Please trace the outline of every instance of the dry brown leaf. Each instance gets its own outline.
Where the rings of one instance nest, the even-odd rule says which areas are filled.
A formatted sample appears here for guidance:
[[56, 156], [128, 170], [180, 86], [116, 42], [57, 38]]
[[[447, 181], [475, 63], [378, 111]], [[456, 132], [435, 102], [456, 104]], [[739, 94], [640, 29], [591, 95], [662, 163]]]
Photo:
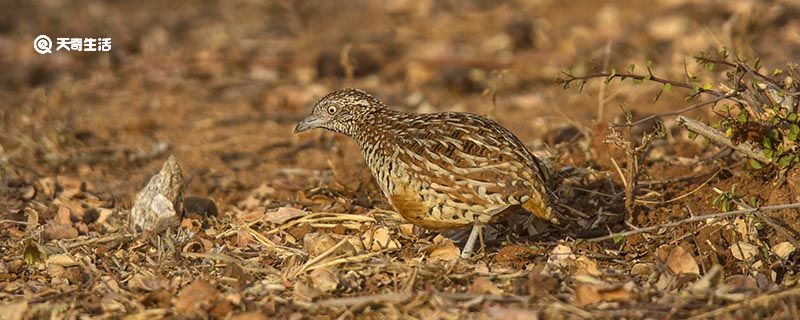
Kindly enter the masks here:
[[29, 185], [29, 186], [24, 187], [24, 190], [23, 190], [21, 195], [22, 199], [26, 200], [30, 200], [35, 197], [36, 193], [36, 190], [34, 186]]
[[579, 256], [575, 261], [577, 268], [575, 275], [583, 275], [600, 276], [604, 274], [599, 270], [596, 262], [589, 258], [585, 256]]
[[772, 247], [771, 252], [782, 259], [787, 259], [796, 249], [796, 247], [791, 243], [787, 241], [784, 241]]
[[235, 315], [230, 319], [233, 320], [266, 320], [269, 318], [260, 311], [250, 311], [252, 312], [247, 312], [236, 315]]
[[737, 242], [739, 243], [735, 243], [730, 246], [730, 251], [732, 255], [735, 259], [743, 261], [746, 260], [750, 260], [758, 254], [758, 247], [752, 244], [742, 241]]
[[29, 308], [28, 301], [22, 300], [23, 301], [9, 302], [5, 302], [2, 304], [0, 304], [0, 319], [5, 320], [23, 320]]
[[39, 225], [39, 215], [37, 211], [32, 208], [26, 207], [24, 211], [26, 215], [26, 231], [29, 232], [35, 230]]
[[282, 207], [277, 210], [272, 212], [268, 212], [265, 214], [266, 220], [272, 223], [279, 224], [283, 224], [288, 221], [298, 217], [304, 216], [309, 213], [302, 210], [292, 207]]
[[406, 223], [407, 224], [399, 224], [398, 228], [403, 236], [410, 237], [415, 237], [414, 230], [414, 226], [415, 225]]
[[236, 216], [235, 224], [246, 224], [257, 221], [265, 217], [267, 214], [264, 208], [255, 208], [257, 209], [243, 211], [239, 211]]
[[680, 246], [664, 245], [659, 248], [657, 254], [659, 259], [667, 264], [669, 270], [675, 274], [699, 274], [699, 267], [692, 255]]
[[93, 222], [96, 224], [102, 224], [106, 222], [113, 212], [113, 210], [112, 209], [104, 208], [95, 208], [98, 212], [98, 216], [96, 220]]
[[128, 280], [127, 284], [129, 288], [133, 289], [137, 289], [145, 291], [153, 291], [161, 289], [167, 289], [169, 286], [169, 281], [161, 276], [156, 276], [148, 272], [146, 273], [139, 273], [135, 274]]
[[71, 256], [64, 254], [56, 254], [48, 257], [46, 261], [47, 265], [57, 265], [63, 267], [69, 267], [78, 265], [78, 264]]
[[491, 319], [498, 320], [539, 320], [538, 316], [535, 310], [520, 308], [510, 308], [499, 306], [493, 306], [488, 309], [488, 314]]
[[175, 311], [179, 314], [186, 316], [196, 317], [206, 313], [207, 309], [215, 303], [219, 296], [219, 294], [215, 287], [208, 283], [202, 280], [196, 280], [189, 285], [183, 288], [178, 294], [174, 302]]
[[313, 286], [318, 289], [324, 292], [331, 292], [337, 289], [339, 283], [339, 279], [336, 273], [332, 270], [328, 268], [319, 268], [314, 270], [309, 273], [309, 277]]
[[632, 275], [640, 276], [641, 277], [649, 277], [653, 272], [653, 268], [652, 264], [646, 263], [637, 263], [632, 266], [630, 271]]
[[633, 300], [633, 295], [627, 285], [604, 286], [595, 284], [580, 284], [575, 290], [575, 301], [577, 305], [584, 306], [601, 302], [617, 301], [622, 302]]
[[757, 281], [752, 277], [744, 275], [733, 275], [724, 279], [724, 283], [729, 286], [733, 289], [739, 291], [755, 291], [759, 289], [758, 286]]
[[[305, 250], [311, 257], [315, 257], [327, 251], [341, 241], [345, 237], [341, 236], [335, 237], [328, 233], [311, 232], [311, 233], [306, 234], [303, 240]], [[348, 241], [336, 249], [331, 255], [332, 257], [344, 255], [351, 255], [356, 253], [356, 251], [352, 244]]]
[[504, 292], [497, 287], [493, 282], [486, 277], [479, 277], [474, 280], [469, 289], [469, 292], [473, 293], [484, 294], [501, 294]]
[[79, 235], [78, 231], [73, 226], [64, 224], [58, 223], [51, 221], [44, 225], [42, 233], [45, 240], [70, 239], [77, 238]]
[[441, 234], [437, 234], [432, 240], [432, 243], [435, 244], [442, 244], [449, 241], [451, 242], [453, 241], [446, 237]]
[[65, 206], [61, 205], [63, 206], [59, 206], [59, 208], [54, 219], [54, 222], [61, 224], [67, 225], [71, 225], [72, 224], [71, 217], [71, 213], [69, 208]]
[[301, 283], [295, 283], [293, 289], [293, 295], [294, 299], [301, 301], [309, 302], [324, 294], [323, 292], [316, 288], [308, 285], [304, 283], [300, 282]]
[[430, 261], [455, 261], [459, 259], [460, 255], [460, 250], [452, 241], [448, 240], [440, 243], [432, 245], [428, 250], [429, 256]]
[[400, 247], [400, 244], [395, 240], [391, 238], [390, 232], [389, 228], [385, 227], [379, 227], [379, 228], [365, 232], [362, 238], [364, 239], [364, 243], [368, 245], [372, 251], [377, 251], [385, 249], [396, 249]]
[[37, 180], [37, 184], [40, 188], [47, 199], [53, 199], [55, 195], [55, 192], [57, 188], [55, 179], [52, 177], [45, 177]]

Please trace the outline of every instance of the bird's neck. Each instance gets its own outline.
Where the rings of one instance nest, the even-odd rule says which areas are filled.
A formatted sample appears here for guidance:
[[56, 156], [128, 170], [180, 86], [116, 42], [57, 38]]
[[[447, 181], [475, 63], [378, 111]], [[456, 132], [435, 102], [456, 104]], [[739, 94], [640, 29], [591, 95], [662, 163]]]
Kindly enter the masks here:
[[398, 133], [403, 130], [403, 119], [407, 118], [408, 114], [403, 112], [393, 110], [386, 108], [382, 108], [364, 115], [358, 118], [355, 126], [355, 130], [346, 134], [357, 142], [363, 149], [368, 146], [380, 145], [396, 138]]

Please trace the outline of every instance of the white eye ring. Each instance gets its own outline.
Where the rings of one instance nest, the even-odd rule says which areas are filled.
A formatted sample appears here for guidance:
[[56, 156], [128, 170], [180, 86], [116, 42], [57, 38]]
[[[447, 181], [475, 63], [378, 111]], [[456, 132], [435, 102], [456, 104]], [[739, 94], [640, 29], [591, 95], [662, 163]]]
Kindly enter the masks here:
[[329, 106], [327, 110], [328, 113], [331, 114], [335, 114], [337, 110], [338, 109], [334, 106]]

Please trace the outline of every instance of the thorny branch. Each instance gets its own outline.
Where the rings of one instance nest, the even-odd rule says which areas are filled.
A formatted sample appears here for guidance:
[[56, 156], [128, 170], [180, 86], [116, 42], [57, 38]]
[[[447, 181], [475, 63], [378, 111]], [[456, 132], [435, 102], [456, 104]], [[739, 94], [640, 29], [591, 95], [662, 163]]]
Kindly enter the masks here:
[[709, 214], [699, 215], [673, 222], [654, 226], [640, 228], [624, 232], [614, 233], [604, 236], [595, 238], [587, 239], [584, 241], [596, 242], [643, 233], [655, 231], [660, 229], [674, 227], [685, 224], [713, 218], [722, 218], [760, 212], [773, 211], [787, 209], [793, 209], [800, 208], [800, 203], [789, 203], [791, 204], [786, 204], [747, 209], [732, 211]]

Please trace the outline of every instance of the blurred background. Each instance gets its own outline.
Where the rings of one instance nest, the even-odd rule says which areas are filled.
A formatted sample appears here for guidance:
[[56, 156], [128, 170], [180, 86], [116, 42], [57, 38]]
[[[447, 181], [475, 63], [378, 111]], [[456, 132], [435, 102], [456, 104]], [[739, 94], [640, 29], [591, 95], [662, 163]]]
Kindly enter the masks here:
[[[338, 87], [357, 87], [372, 92], [394, 108], [414, 112], [467, 111], [492, 116], [515, 133], [537, 152], [590, 135], [599, 144], [609, 123], [620, 115], [620, 106], [640, 116], [683, 106], [683, 94], [664, 95], [656, 104], [651, 103], [660, 86], [590, 82], [582, 92], [561, 89], [554, 81], [562, 69], [579, 74], [637, 65], [639, 71], [651, 59], [658, 76], [684, 79], [685, 73], [700, 74], [692, 56], [699, 51], [716, 52], [724, 47], [746, 59], [760, 58], [768, 68], [782, 66], [800, 54], [800, 4], [793, 1], [705, 1], [671, 0], [649, 1], [410, 1], [4, 1], [0, 2], [0, 155], [7, 181], [55, 175], [74, 176], [118, 197], [124, 207], [170, 152], [176, 155], [189, 181], [189, 192], [210, 196], [224, 208], [242, 201], [260, 186], [271, 191], [269, 202], [289, 202], [310, 185], [325, 185], [352, 198], [370, 201], [376, 194], [354, 144], [329, 132], [292, 135], [294, 124], [309, 112], [315, 100]], [[111, 37], [111, 52], [57, 52], [42, 55], [33, 50], [33, 40], [40, 34], [56, 37]], [[562, 163], [607, 168], [606, 164], [589, 150], [586, 154], [564, 154]]]

